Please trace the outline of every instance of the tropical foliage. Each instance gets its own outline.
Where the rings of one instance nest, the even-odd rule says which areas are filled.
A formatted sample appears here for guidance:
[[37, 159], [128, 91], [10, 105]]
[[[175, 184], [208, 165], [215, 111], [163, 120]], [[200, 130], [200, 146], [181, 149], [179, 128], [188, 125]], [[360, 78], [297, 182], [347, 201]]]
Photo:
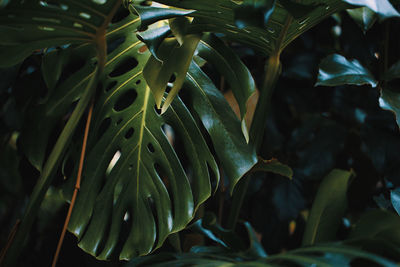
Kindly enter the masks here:
[[[313, 266], [372, 266], [394, 266], [399, 260], [400, 170], [398, 166], [400, 111], [399, 81], [400, 67], [399, 41], [395, 34], [400, 28], [399, 1], [379, 0], [259, 0], [160, 0], [156, 2], [109, 0], [48, 0], [18, 1], [0, 1], [0, 93], [2, 97], [0, 162], [2, 243], [1, 266], [49, 265], [57, 242], [54, 236], [62, 232], [53, 264], [57, 262], [58, 252], [61, 247], [60, 266], [74, 264], [115, 266], [178, 265]], [[62, 225], [68, 210], [65, 226], [75, 237], [67, 233], [64, 248]]]

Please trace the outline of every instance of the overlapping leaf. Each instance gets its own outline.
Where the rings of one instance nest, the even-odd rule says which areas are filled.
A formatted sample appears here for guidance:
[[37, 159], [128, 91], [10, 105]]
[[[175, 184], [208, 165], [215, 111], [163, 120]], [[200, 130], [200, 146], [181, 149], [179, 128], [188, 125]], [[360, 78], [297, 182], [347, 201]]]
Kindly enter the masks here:
[[290, 1], [277, 1], [273, 12], [269, 17], [268, 22], [265, 27], [261, 27], [249, 26], [242, 28], [237, 27], [235, 23], [235, 10], [244, 5], [243, 1], [220, 0], [214, 1], [207, 0], [203, 1], [191, 0], [180, 1], [176, 0], [160, 0], [156, 2], [176, 7], [197, 11], [190, 15], [196, 18], [190, 29], [195, 32], [201, 31], [206, 32], [208, 31], [225, 34], [228, 38], [248, 45], [268, 54], [274, 51], [280, 51], [298, 36], [315, 25], [321, 20], [334, 13], [349, 6], [349, 5], [340, 0], [317, 1], [313, 0], [304, 0], [295, 2], [295, 4], [313, 7], [308, 9], [304, 8], [299, 10], [306, 10], [310, 12], [297, 13], [292, 16], [284, 6]]

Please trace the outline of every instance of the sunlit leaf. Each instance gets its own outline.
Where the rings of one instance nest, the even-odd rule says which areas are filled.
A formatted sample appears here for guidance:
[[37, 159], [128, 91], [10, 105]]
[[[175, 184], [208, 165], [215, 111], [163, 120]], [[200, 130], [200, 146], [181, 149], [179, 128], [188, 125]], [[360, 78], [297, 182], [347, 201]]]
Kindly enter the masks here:
[[370, 29], [373, 26], [377, 19], [377, 17], [376, 13], [369, 8], [367, 7], [360, 7], [362, 8], [348, 9], [347, 12], [361, 28], [362, 29], [364, 33]]

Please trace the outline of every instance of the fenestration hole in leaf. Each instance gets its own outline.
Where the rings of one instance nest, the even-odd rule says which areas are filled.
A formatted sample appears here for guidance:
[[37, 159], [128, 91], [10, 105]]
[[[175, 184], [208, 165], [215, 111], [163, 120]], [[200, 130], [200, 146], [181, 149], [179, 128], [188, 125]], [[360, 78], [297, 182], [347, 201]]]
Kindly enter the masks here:
[[155, 112], [160, 115], [161, 113], [161, 109], [157, 108], [156, 104], [154, 107]]
[[131, 126], [131, 128], [129, 128], [125, 135], [125, 138], [128, 139], [133, 136], [134, 132], [134, 130]]
[[133, 69], [138, 65], [138, 61], [134, 58], [132, 57], [130, 57], [124, 60], [120, 63], [117, 66], [109, 75], [111, 77], [115, 77], [120, 76], [128, 72]]
[[148, 204], [152, 213], [154, 220], [156, 228], [157, 234], [156, 233], [156, 238], [154, 242], [153, 248], [151, 249], [154, 249], [158, 242], [159, 233], [158, 235], [159, 229], [159, 221], [157, 213], [157, 211], [154, 199], [151, 196], [147, 198], [148, 202]]
[[154, 153], [155, 151], [155, 150], [152, 144], [150, 143], [149, 142], [147, 146], [149, 151], [149, 152]]
[[134, 102], [137, 97], [137, 93], [135, 89], [130, 89], [119, 96], [114, 106], [114, 110], [117, 111], [121, 111], [127, 108]]
[[175, 141], [175, 133], [171, 125], [167, 124], [163, 124], [162, 127], [161, 127], [164, 133], [167, 138], [168, 141], [172, 147], [174, 147]]
[[113, 156], [113, 157], [110, 162], [108, 166], [106, 171], [106, 175], [109, 175], [114, 167], [117, 163], [121, 156], [121, 151], [122, 150], [118, 149]]

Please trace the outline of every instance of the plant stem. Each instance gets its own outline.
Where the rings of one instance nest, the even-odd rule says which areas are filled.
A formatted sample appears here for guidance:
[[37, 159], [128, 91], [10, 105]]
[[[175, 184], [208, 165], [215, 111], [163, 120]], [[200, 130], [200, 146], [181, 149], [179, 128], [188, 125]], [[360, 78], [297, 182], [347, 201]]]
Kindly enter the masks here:
[[[254, 115], [250, 131], [250, 145], [254, 145], [258, 154], [262, 143], [267, 118], [269, 113], [271, 98], [274, 89], [279, 76], [280, 68], [280, 53], [278, 52], [272, 54], [267, 61], [265, 69], [266, 73]], [[227, 227], [232, 230], [235, 228], [248, 186], [253, 174], [248, 172], [240, 181], [237, 185], [234, 192]]]
[[89, 131], [90, 125], [93, 109], [94, 103], [92, 99], [92, 103], [90, 106], [87, 118], [84, 135], [80, 158], [78, 171], [76, 183], [72, 198], [70, 204], [69, 208], [65, 221], [62, 231], [52, 263], [52, 267], [55, 267], [59, 256], [65, 235], [71, 216], [74, 205], [76, 200], [77, 194], [80, 188], [82, 172], [87, 142], [87, 139]]

